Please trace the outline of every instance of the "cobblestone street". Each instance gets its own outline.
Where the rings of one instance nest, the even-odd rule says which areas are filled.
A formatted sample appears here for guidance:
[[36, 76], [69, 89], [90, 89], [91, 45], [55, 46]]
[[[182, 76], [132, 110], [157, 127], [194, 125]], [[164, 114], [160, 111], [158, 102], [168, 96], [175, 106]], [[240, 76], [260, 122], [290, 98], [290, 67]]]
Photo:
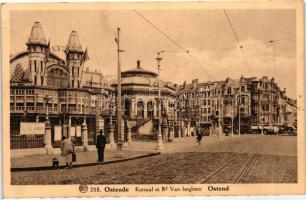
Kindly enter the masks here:
[[[29, 184], [132, 184], [193, 183], [295, 183], [297, 179], [296, 137], [288, 136], [273, 136], [251, 135], [247, 135], [239, 137], [227, 137], [220, 140], [216, 140], [209, 138], [205, 138], [201, 146], [196, 145], [194, 138], [171, 144], [165, 144], [165, 153], [160, 155], [151, 157], [117, 163], [102, 165], [69, 169], [37, 171], [17, 172], [12, 172], [11, 175], [12, 184], [22, 185]], [[140, 149], [144, 145], [154, 148], [155, 143], [142, 144], [135, 145], [134, 150]]]

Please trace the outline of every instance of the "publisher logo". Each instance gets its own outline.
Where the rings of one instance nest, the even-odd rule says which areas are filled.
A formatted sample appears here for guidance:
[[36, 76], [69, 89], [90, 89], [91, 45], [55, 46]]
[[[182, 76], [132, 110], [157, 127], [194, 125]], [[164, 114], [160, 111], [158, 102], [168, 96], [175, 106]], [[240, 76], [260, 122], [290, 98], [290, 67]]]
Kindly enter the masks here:
[[79, 191], [82, 193], [86, 193], [88, 190], [88, 186], [86, 185], [80, 185], [79, 187]]

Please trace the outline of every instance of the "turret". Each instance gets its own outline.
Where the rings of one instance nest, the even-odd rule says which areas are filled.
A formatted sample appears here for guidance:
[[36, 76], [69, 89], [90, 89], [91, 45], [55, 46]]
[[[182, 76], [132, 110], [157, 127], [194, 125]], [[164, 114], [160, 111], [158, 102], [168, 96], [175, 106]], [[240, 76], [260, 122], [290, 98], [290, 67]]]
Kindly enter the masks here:
[[79, 38], [76, 31], [72, 31], [69, 37], [68, 44], [66, 51], [66, 58], [67, 64], [69, 71], [69, 86], [73, 88], [80, 88], [81, 86], [82, 61], [82, 57], [84, 53], [82, 49], [82, 47], [80, 43]]
[[46, 68], [46, 54], [48, 47], [48, 45], [41, 26], [40, 22], [35, 22], [31, 30], [30, 36], [26, 44], [28, 48], [27, 47], [29, 54], [28, 60], [29, 58], [29, 78], [32, 83], [39, 86], [46, 85], [46, 72], [45, 74]]

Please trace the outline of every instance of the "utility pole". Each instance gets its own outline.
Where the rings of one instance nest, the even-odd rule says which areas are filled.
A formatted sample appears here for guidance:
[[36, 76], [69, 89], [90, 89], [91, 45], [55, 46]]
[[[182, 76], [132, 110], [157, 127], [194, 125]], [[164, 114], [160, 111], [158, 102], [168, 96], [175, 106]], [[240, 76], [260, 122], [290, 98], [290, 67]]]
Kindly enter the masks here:
[[158, 97], [159, 101], [158, 108], [158, 115], [159, 113], [158, 120], [158, 127], [157, 144], [157, 150], [161, 150], [165, 147], [163, 147], [163, 143], [161, 131], [161, 122], [162, 124], [161, 115], [162, 108], [161, 106], [162, 102], [161, 100], [161, 96], [160, 79], [160, 63], [162, 59], [160, 56], [160, 54], [164, 51], [159, 51], [161, 52], [157, 52], [157, 56], [156, 58], [158, 66]]
[[241, 96], [239, 96], [238, 112], [239, 116], [238, 115], [239, 119], [238, 133], [239, 137], [240, 136], [241, 132], [241, 121], [240, 110]]
[[117, 77], [118, 75], [117, 86], [117, 152], [116, 157], [123, 157], [123, 144], [121, 130], [122, 112], [121, 106], [122, 108], [121, 101], [121, 72], [120, 57], [120, 53], [124, 51], [120, 49], [120, 29], [118, 26], [117, 31], [117, 36], [115, 39], [117, 46], [117, 52], [118, 68], [118, 72]]
[[234, 123], [235, 109], [235, 102], [233, 98], [232, 100], [232, 110], [231, 125], [231, 134], [232, 138], [234, 134]]
[[219, 95], [219, 110], [218, 108], [219, 112], [218, 125], [217, 133], [218, 131], [218, 138], [221, 139], [222, 135], [222, 131], [223, 133], [222, 128], [221, 119], [222, 115], [221, 117], [221, 110], [222, 112], [221, 107], [221, 95]]

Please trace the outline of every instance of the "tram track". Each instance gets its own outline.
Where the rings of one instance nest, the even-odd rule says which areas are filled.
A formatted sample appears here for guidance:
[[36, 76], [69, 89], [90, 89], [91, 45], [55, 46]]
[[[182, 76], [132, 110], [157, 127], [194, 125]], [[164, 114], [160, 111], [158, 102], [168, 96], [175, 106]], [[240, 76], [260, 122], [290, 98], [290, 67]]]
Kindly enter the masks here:
[[246, 163], [245, 161], [241, 163], [246, 165], [242, 167], [238, 170], [237, 175], [235, 172], [232, 176], [234, 177], [228, 176], [231, 177], [227, 181], [228, 177], [222, 175], [233, 171], [233, 169], [237, 170], [237, 167], [234, 166], [237, 165], [237, 161], [239, 164], [239, 160], [243, 160], [246, 158], [242, 158], [247, 155], [245, 154], [238, 154], [222, 165], [205, 177], [195, 182], [198, 184], [211, 183], [220, 183], [219, 179], [223, 180], [222, 182], [227, 183], [239, 183], [242, 178], [246, 175], [253, 166], [256, 161], [258, 157], [258, 155], [257, 154], [251, 155], [251, 157], [247, 159]]
[[102, 184], [109, 183], [111, 181], [113, 181], [117, 179], [122, 179], [123, 177], [127, 177], [134, 174], [137, 174], [138, 172], [145, 171], [152, 168], [173, 162], [179, 162], [186, 159], [185, 158], [185, 157], [180, 159], [176, 160], [178, 159], [173, 159], [166, 161], [161, 162], [154, 164], [152, 164], [149, 166], [134, 170], [127, 173], [122, 174], [111, 178], [106, 179], [98, 183], [98, 184]]

